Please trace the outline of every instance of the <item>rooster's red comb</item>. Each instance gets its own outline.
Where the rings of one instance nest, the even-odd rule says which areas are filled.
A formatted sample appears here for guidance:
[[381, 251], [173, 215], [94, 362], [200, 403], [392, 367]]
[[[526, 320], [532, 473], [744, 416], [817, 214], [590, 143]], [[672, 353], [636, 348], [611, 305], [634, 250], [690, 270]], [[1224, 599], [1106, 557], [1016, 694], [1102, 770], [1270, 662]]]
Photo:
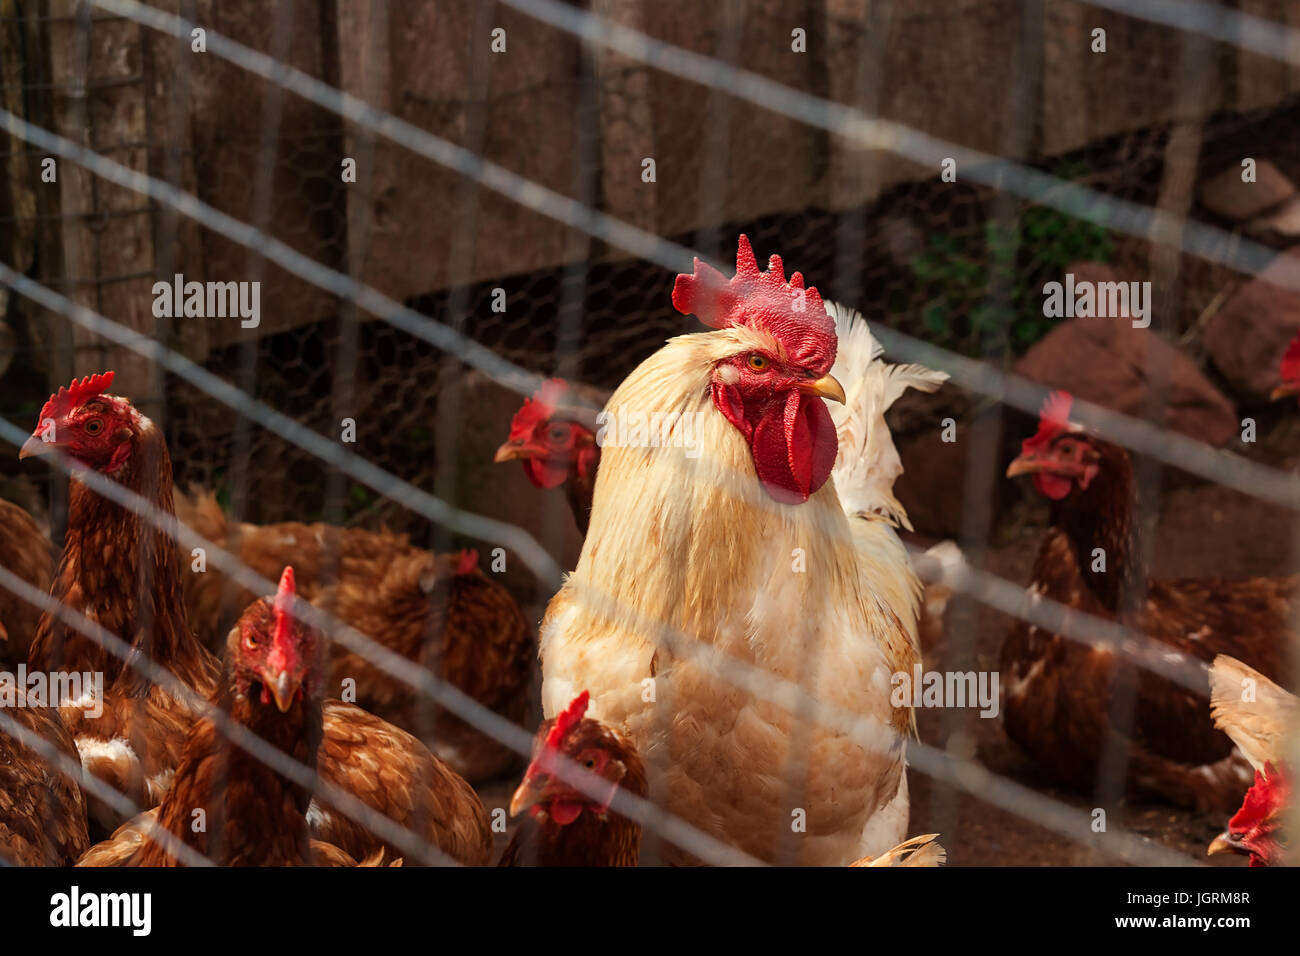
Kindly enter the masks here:
[[1256, 769], [1254, 785], [1247, 792], [1241, 807], [1229, 822], [1229, 831], [1239, 833], [1247, 832], [1268, 819], [1290, 803], [1291, 781], [1270, 762], [1266, 762], [1263, 772]]
[[75, 378], [69, 386], [59, 388], [56, 393], [52, 394], [42, 408], [40, 415], [40, 422], [53, 418], [59, 418], [91, 398], [105, 393], [113, 381], [115, 372], [111, 370], [105, 372], [86, 376], [78, 382]]
[[559, 378], [552, 378], [543, 382], [531, 398], [525, 398], [524, 403], [513, 417], [510, 430], [511, 438], [530, 434], [536, 426], [550, 419], [565, 401], [570, 389], [569, 383]]
[[1280, 366], [1280, 381], [1285, 384], [1300, 384], [1300, 333], [1289, 344], [1283, 356]]
[[1040, 412], [1038, 429], [1034, 436], [1022, 441], [1022, 453], [1029, 453], [1043, 449], [1060, 435], [1071, 429], [1069, 418], [1073, 398], [1067, 391], [1059, 390], [1049, 394], [1045, 400]]
[[828, 372], [833, 364], [837, 345], [835, 327], [816, 288], [809, 286], [805, 288], [802, 273], [795, 272], [786, 280], [781, 256], [771, 255], [767, 272], [760, 271], [748, 238], [742, 233], [739, 238], [736, 272], [732, 280], [726, 280], [715, 268], [695, 258], [692, 274], [680, 274], [675, 281], [672, 297], [673, 307], [685, 314], [694, 314], [706, 325], [715, 329], [743, 326], [764, 329], [778, 339], [793, 362], [820, 374]]
[[545, 745], [548, 750], [558, 749], [569, 731], [583, 719], [589, 703], [589, 692], [584, 690], [569, 704], [567, 708], [556, 717], [555, 722], [546, 739]]

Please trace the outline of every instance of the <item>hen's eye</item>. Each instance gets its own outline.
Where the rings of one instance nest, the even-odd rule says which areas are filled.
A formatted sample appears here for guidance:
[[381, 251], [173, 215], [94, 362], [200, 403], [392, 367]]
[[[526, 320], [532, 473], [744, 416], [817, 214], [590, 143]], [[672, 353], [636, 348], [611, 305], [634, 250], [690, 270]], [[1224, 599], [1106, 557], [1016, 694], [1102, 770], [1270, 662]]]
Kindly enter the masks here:
[[748, 365], [752, 370], [761, 372], [766, 370], [769, 365], [769, 359], [760, 353], [751, 353], [748, 358]]
[[93, 418], [84, 423], [84, 428], [87, 433], [91, 435], [95, 435], [101, 432], [103, 428], [103, 423], [101, 419]]
[[595, 765], [594, 759], [589, 758], [585, 763], [585, 767], [588, 769], [592, 769]]
[[245, 635], [244, 642], [246, 646], [251, 649], [256, 648], [258, 644], [258, 642], [256, 634], [252, 632], [247, 632]]
[[567, 440], [569, 433], [568, 427], [561, 425], [551, 426], [549, 434], [552, 441], [558, 442], [562, 442]]

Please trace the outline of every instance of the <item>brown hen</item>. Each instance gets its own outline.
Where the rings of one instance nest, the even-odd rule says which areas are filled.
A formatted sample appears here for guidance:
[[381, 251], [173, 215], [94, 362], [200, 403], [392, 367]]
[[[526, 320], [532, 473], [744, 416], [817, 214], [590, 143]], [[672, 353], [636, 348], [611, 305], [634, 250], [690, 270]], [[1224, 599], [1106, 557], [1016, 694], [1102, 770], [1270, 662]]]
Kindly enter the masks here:
[[[172, 787], [159, 807], [121, 827], [110, 840], [91, 849], [80, 866], [172, 866], [180, 862], [166, 844], [150, 835], [145, 821], [151, 821], [218, 865], [292, 866], [299, 865], [355, 866], [357, 858], [332, 839], [312, 839], [307, 815], [329, 816], [312, 802], [312, 793], [231, 742], [210, 718], [202, 718], [191, 730]], [[322, 701], [324, 638], [290, 613], [294, 593], [292, 568], [285, 568], [277, 598], [260, 600], [249, 607], [229, 636], [223, 677], [213, 702], [233, 721], [312, 771], [321, 763], [325, 716]], [[459, 829], [464, 837], [454, 850], [477, 861], [471, 845], [487, 830], [481, 805]], [[327, 820], [323, 830], [359, 851], [369, 849], [374, 840]], [[456, 784], [430, 766], [426, 775], [435, 789], [456, 789]], [[380, 769], [378, 776], [399, 791], [408, 782]], [[195, 810], [203, 811], [204, 828], [194, 828]], [[334, 721], [351, 715], [335, 710]], [[366, 862], [372, 866], [380, 858], [373, 855]], [[463, 801], [473, 810], [473, 799]]]
[[[556, 718], [543, 723], [535, 738], [533, 759], [511, 801], [511, 816], [528, 813], [498, 862], [500, 866], [638, 866], [642, 831], [641, 825], [610, 809], [609, 804], [618, 788], [644, 799], [648, 787], [645, 769], [635, 747], [626, 737], [595, 719], [584, 717], [590, 696], [584, 691]], [[557, 773], [557, 756], [565, 757], [603, 780], [608, 788], [601, 798], [592, 798]]]
[[[1037, 490], [1052, 502], [1052, 525], [1035, 562], [1030, 590], [1081, 612], [1124, 623], [1146, 635], [1175, 664], [1186, 662], [1204, 690], [1201, 694], [1143, 668], [1123, 664], [1109, 647], [1093, 647], [1018, 620], [1001, 649], [1004, 725], [1008, 736], [1057, 779], [1088, 790], [1098, 782], [1102, 752], [1108, 740], [1127, 753], [1127, 786], [1185, 805], [1218, 810], [1234, 809], [1251, 780], [1250, 768], [1210, 719], [1207, 663], [1220, 653], [1233, 654], [1274, 678], [1281, 675], [1296, 578], [1220, 578], [1148, 580], [1143, 565], [1134, 476], [1128, 452], [1069, 423], [1070, 396], [1058, 391], [1045, 403], [1037, 434], [1024, 442], [1021, 455], [1008, 468], [1007, 475], [1032, 474]], [[1131, 717], [1118, 716], [1113, 706], [1122, 680], [1132, 682], [1135, 703]]]
[[[150, 658], [173, 673], [200, 698], [211, 699], [218, 688], [219, 662], [190, 632], [182, 590], [180, 552], [173, 537], [142, 518], [96, 494], [74, 477], [66, 545], [52, 593], [63, 602], [131, 643], [132, 655]], [[160, 804], [198, 714], [135, 668], [129, 668], [56, 616], [44, 616], [30, 657], [44, 671], [64, 667], [105, 672], [108, 683], [101, 716], [86, 716], [84, 701], [66, 701], [60, 711], [74, 738], [84, 766], [146, 808]], [[409, 734], [353, 706], [327, 700], [319, 767], [323, 777], [463, 863], [486, 863], [490, 841], [482, 808], [472, 790]], [[172, 517], [172, 471], [161, 431], [124, 398], [105, 394], [112, 372], [90, 377], [52, 396], [22, 454], [39, 454], [55, 446], [83, 467], [98, 471], [152, 501], [165, 522]], [[387, 845], [324, 807], [308, 817], [316, 837], [338, 844], [359, 859]], [[96, 820], [109, 830], [124, 822], [107, 807], [100, 807]]]
[[[206, 689], [215, 681], [219, 667], [190, 633], [180, 595], [180, 555], [172, 538], [162, 529], [93, 491], [75, 476], [70, 484], [68, 526], [51, 593], [61, 604], [132, 644], [132, 652], [168, 669], [189, 686]], [[65, 671], [103, 675], [103, 701], [55, 701], [86, 769], [142, 807], [156, 806], [170, 782], [186, 732], [196, 716], [188, 703], [157, 687], [138, 669], [125, 667], [123, 661], [54, 613], [43, 614], [28, 655], [31, 668], [44, 672]], [[85, 378], [53, 394], [42, 410], [37, 429], [21, 450], [20, 458], [61, 451], [75, 468], [96, 470], [156, 507], [165, 526], [172, 518], [172, 468], [162, 432], [125, 399], [105, 394], [113, 379], [112, 372]], [[106, 833], [122, 822], [117, 810], [89, 796], [92, 827]]]

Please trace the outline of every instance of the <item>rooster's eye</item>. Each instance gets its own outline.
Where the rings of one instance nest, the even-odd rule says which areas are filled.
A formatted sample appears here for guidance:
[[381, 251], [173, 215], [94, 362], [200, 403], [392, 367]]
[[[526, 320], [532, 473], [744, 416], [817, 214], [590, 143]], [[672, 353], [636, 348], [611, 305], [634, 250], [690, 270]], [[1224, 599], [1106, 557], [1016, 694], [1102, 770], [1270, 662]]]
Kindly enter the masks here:
[[93, 418], [84, 423], [84, 430], [91, 435], [97, 435], [103, 430], [103, 423], [101, 419]]
[[760, 353], [751, 353], [748, 358], [748, 365], [752, 370], [760, 372], [765, 371], [769, 365], [769, 359]]
[[550, 428], [549, 435], [552, 441], [557, 442], [563, 442], [567, 440], [569, 435], [568, 427], [564, 425], [555, 425]]

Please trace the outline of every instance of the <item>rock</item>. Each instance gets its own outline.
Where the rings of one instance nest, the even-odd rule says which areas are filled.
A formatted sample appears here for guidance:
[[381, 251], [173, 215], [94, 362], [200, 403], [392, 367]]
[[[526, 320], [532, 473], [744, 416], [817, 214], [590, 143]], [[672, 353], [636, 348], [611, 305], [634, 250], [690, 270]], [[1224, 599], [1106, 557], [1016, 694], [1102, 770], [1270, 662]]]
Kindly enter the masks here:
[[1300, 246], [1296, 246], [1279, 255], [1261, 273], [1242, 285], [1207, 323], [1203, 341], [1209, 358], [1235, 392], [1250, 401], [1263, 401], [1278, 382], [1279, 363], [1287, 345], [1300, 327], [1300, 292], [1276, 284], [1272, 281], [1288, 269], [1294, 270], [1296, 284], [1300, 284]]
[[904, 471], [895, 484], [894, 495], [904, 507], [915, 530], [920, 534], [955, 538], [960, 534], [965, 472], [970, 442], [970, 426], [964, 422], [957, 422], [955, 443], [944, 443], [939, 425], [903, 438], [896, 443]]
[[1249, 232], [1259, 235], [1274, 234], [1289, 238], [1300, 237], [1300, 197], [1293, 197], [1275, 210], [1248, 223], [1246, 227]]
[[1145, 417], [1152, 387], [1162, 388], [1165, 404], [1162, 425], [1213, 445], [1222, 445], [1237, 434], [1238, 422], [1234, 406], [1200, 371], [1191, 360], [1149, 329], [1134, 328], [1130, 322], [1108, 318], [1076, 318], [1067, 320], [1030, 349], [1015, 367], [1015, 373], [1047, 387], [1064, 389], [1077, 397], [1135, 417]]
[[[1109, 282], [1128, 281], [1127, 277], [1121, 277], [1118, 271], [1109, 264], [1090, 261], [1073, 262], [1065, 269], [1065, 274], [1072, 274], [1074, 278], [1075, 287], [1086, 281], [1095, 284]], [[1064, 274], [1058, 281], [1064, 282]]]
[[1201, 203], [1213, 213], [1233, 220], [1242, 221], [1256, 216], [1292, 197], [1297, 192], [1294, 185], [1270, 160], [1258, 160], [1256, 167], [1256, 178], [1254, 182], [1242, 182], [1243, 168], [1239, 165], [1231, 166], [1201, 185], [1200, 194]]
[[[894, 432], [895, 442], [904, 471], [894, 484], [894, 495], [904, 507], [917, 535], [924, 539], [960, 539], [963, 534], [963, 509], [970, 468], [992, 468], [981, 478], [976, 478], [975, 507], [981, 512], [989, 510], [993, 521], [1018, 494], [1015, 483], [1003, 480], [1003, 470], [1024, 434], [1032, 433], [1032, 427], [1018, 411], [1005, 406], [985, 405], [979, 409], [967, 402], [967, 413], [955, 418], [954, 441], [944, 442], [943, 418], [952, 416], [942, 413], [926, 427], [907, 433]], [[980, 445], [1000, 440], [1000, 447], [992, 451], [992, 464], [981, 454], [971, 455]]]

